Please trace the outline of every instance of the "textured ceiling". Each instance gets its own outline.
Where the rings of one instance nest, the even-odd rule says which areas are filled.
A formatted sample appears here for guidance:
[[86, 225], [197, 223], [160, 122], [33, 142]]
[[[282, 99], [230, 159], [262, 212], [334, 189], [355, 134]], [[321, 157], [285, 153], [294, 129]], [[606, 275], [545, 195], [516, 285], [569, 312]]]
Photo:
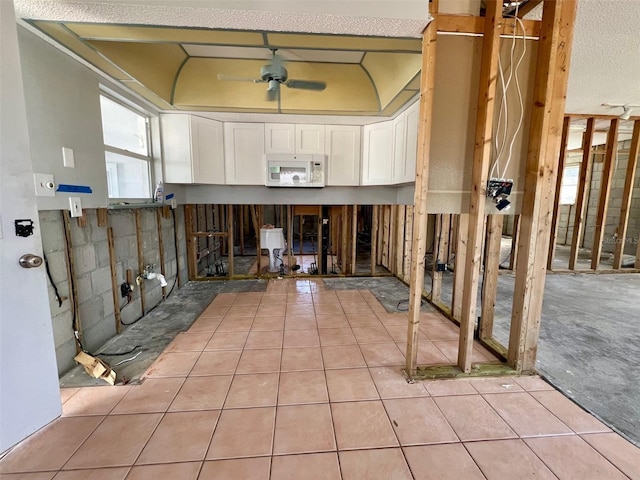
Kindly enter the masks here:
[[[392, 115], [418, 93], [421, 59], [421, 32], [429, 20], [427, 0], [369, 1], [318, 2], [264, 1], [223, 1], [173, 2], [138, 0], [135, 6], [126, 1], [96, 2], [17, 0], [16, 6], [17, 15], [55, 41], [164, 110], [341, 115]], [[324, 91], [301, 90], [281, 86], [279, 98], [267, 100], [267, 84], [250, 81], [260, 79], [260, 68], [272, 60], [272, 49], [277, 49], [278, 56], [284, 59], [289, 79], [326, 82]]]

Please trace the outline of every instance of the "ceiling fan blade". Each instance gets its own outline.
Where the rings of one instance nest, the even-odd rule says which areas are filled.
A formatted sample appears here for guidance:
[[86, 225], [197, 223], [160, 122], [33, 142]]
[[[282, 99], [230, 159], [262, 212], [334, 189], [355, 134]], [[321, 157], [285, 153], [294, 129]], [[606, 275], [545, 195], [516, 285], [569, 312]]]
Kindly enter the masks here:
[[262, 79], [258, 79], [250, 77], [245, 77], [223, 74], [218, 74], [217, 76], [218, 80], [229, 81], [243, 81], [257, 83], [265, 83], [265, 80]]
[[320, 91], [324, 90], [326, 87], [326, 83], [321, 81], [297, 80], [288, 80], [283, 84], [289, 88], [302, 89]]

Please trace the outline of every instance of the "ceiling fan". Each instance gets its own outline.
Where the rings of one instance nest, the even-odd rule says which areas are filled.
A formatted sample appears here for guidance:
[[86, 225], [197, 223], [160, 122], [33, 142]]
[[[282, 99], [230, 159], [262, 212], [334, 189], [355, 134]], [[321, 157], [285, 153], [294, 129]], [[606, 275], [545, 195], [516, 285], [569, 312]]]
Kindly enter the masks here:
[[277, 55], [277, 49], [270, 49], [272, 53], [271, 62], [260, 68], [260, 78], [241, 77], [222, 74], [218, 74], [218, 80], [245, 81], [249, 81], [255, 83], [267, 83], [267, 101], [280, 100], [280, 85], [290, 88], [317, 91], [323, 91], [326, 87], [326, 83], [322, 81], [303, 80], [289, 79], [287, 70], [284, 66], [284, 61], [281, 56]]

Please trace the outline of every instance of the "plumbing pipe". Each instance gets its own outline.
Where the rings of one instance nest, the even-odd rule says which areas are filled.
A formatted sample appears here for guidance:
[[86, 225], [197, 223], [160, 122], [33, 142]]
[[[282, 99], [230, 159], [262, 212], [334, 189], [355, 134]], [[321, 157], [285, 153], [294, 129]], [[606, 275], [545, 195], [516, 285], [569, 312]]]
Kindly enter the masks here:
[[161, 287], [165, 287], [168, 285], [164, 275], [158, 273], [152, 272], [151, 272], [147, 274], [146, 278], [150, 280], [156, 279], [159, 280], [160, 284]]

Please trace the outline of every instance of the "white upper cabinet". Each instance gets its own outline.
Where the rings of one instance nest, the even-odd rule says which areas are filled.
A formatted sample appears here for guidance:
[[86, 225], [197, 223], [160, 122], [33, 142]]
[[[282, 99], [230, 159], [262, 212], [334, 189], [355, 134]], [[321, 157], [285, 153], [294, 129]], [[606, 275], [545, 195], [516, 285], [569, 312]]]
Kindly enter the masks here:
[[295, 136], [295, 126], [292, 124], [273, 124], [269, 123], [265, 125], [265, 153], [287, 154], [291, 154], [295, 153], [295, 145], [296, 141]]
[[406, 137], [404, 154], [405, 156], [404, 168], [405, 170], [403, 182], [414, 182], [415, 180], [417, 154], [418, 134], [420, 107], [420, 103], [418, 100], [404, 112], [405, 120], [405, 139]]
[[392, 169], [394, 157], [394, 145], [393, 141], [394, 127], [394, 121], [388, 121], [364, 126], [363, 131], [364, 136], [363, 147], [362, 178], [362, 185], [387, 185], [391, 183]]
[[227, 185], [265, 185], [265, 126], [261, 123], [224, 123], [225, 175]]
[[224, 184], [225, 180], [223, 138], [223, 130], [222, 123], [217, 121], [192, 115], [172, 114], [161, 115], [161, 124], [164, 170], [164, 181], [170, 183]]
[[360, 182], [361, 133], [361, 126], [343, 126], [327, 125], [325, 129], [325, 151], [327, 158], [327, 180], [326, 184], [329, 186], [357, 186]]
[[391, 184], [403, 183], [405, 175], [405, 155], [406, 139], [405, 135], [406, 129], [406, 121], [405, 116], [401, 113], [393, 122], [393, 141], [394, 149]]
[[269, 154], [273, 153], [278, 154], [325, 154], [324, 138], [325, 132], [325, 125], [285, 124], [265, 124], [265, 153]]

